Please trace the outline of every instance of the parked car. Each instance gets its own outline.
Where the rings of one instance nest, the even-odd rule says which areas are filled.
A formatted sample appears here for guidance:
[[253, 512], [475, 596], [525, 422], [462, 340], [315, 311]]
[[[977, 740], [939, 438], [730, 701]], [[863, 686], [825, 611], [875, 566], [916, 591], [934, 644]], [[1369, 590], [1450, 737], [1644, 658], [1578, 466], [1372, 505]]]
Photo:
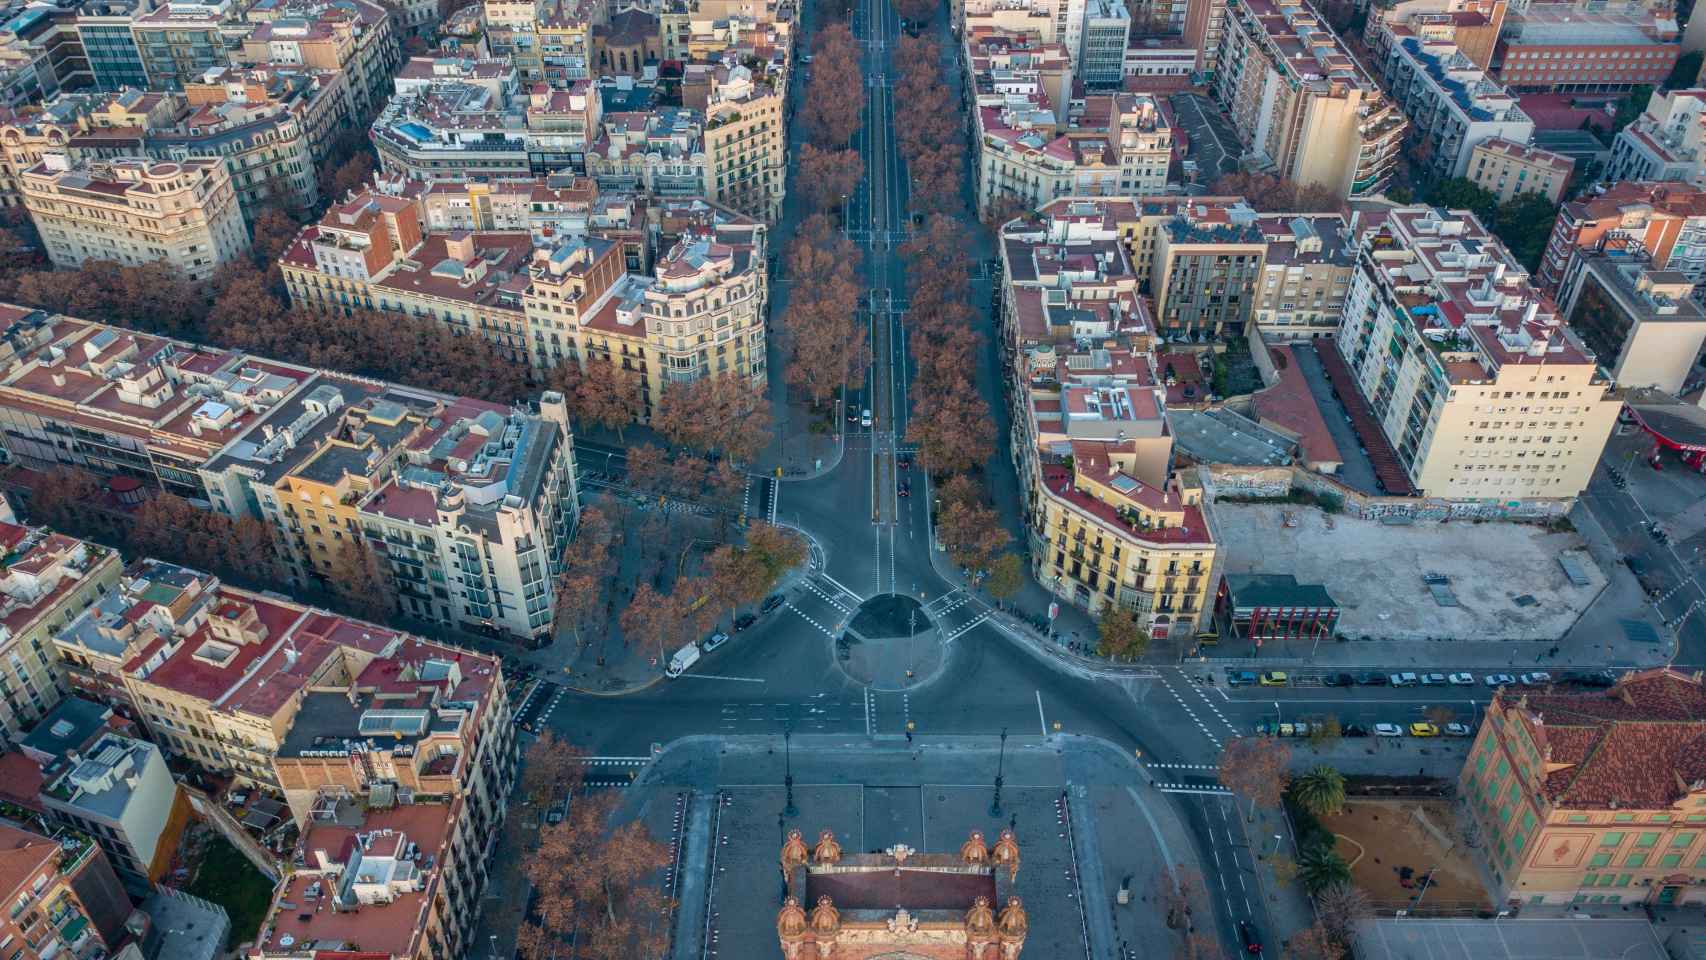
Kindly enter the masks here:
[[1296, 735], [1296, 725], [1289, 722], [1282, 722], [1277, 725], [1278, 735], [1282, 737], [1291, 737]]
[[1377, 673], [1365, 673], [1360, 675], [1357, 679], [1358, 684], [1368, 686], [1385, 686], [1389, 685], [1390, 681], [1386, 675]]
[[1416, 685], [1419, 681], [1418, 674], [1411, 672], [1404, 672], [1390, 674], [1391, 685], [1395, 687], [1407, 687]]
[[779, 593], [768, 596], [763, 602], [761, 606], [761, 612], [767, 614], [782, 606], [785, 601], [785, 596]]
[[1369, 736], [1369, 732], [1368, 728], [1359, 724], [1351, 723], [1342, 725], [1341, 732], [1344, 737], [1355, 737], [1360, 738]]
[[1260, 685], [1266, 687], [1282, 687], [1288, 685], [1288, 674], [1282, 671], [1268, 671], [1261, 674], [1260, 679]]
[[1514, 676], [1506, 674], [1488, 674], [1483, 679], [1483, 683], [1490, 688], [1494, 688], [1502, 686], [1514, 686], [1517, 682]]
[[1257, 674], [1250, 671], [1237, 671], [1227, 670], [1227, 684], [1231, 687], [1254, 685], [1258, 682]]
[[1550, 673], [1539, 671], [1522, 674], [1519, 679], [1520, 683], [1524, 686], [1544, 686], [1553, 682]]
[[1447, 683], [1447, 679], [1445, 675], [1440, 673], [1430, 673], [1421, 675], [1420, 682], [1424, 685], [1443, 685]]
[[1408, 729], [1411, 736], [1418, 737], [1435, 737], [1439, 735], [1440, 731], [1439, 727], [1429, 722], [1414, 722], [1410, 724]]
[[1372, 728], [1375, 736], [1380, 737], [1401, 737], [1404, 729], [1397, 724], [1389, 723], [1376, 723]]
[[1563, 674], [1560, 682], [1591, 688], [1606, 688], [1615, 684], [1616, 674], [1610, 670], [1585, 672], [1572, 672]]
[[1255, 726], [1255, 731], [1258, 736], [1267, 736], [1272, 735], [1275, 731], [1275, 724], [1265, 720], [1258, 722]]
[[710, 652], [727, 642], [730, 638], [728, 634], [720, 631], [712, 634], [705, 642], [702, 648], [704, 652]]
[[733, 625], [736, 632], [742, 631], [750, 627], [756, 622], [757, 618], [755, 615], [749, 613], [742, 614], [735, 618]]
[[1467, 737], [1471, 735], [1472, 731], [1468, 725], [1458, 722], [1451, 722], [1444, 725], [1444, 732], [1446, 736], [1455, 737]]
[[1472, 686], [1475, 682], [1473, 674], [1468, 673], [1453, 673], [1448, 676], [1449, 681], [1452, 685], [1465, 686]]
[[1347, 687], [1354, 685], [1355, 681], [1354, 677], [1350, 673], [1328, 674], [1323, 679], [1323, 683], [1328, 686]]
[[1637, 556], [1632, 554], [1623, 556], [1623, 562], [1635, 576], [1639, 577], [1645, 574], [1647, 568], [1645, 563]]

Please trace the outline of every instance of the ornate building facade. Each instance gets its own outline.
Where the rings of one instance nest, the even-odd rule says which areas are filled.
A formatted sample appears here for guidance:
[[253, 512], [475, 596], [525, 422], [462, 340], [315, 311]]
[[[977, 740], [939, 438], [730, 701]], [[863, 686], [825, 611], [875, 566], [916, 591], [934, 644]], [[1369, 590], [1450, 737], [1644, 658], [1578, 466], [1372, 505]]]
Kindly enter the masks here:
[[777, 917], [777, 934], [786, 960], [874, 960], [1018, 960], [1028, 932], [1028, 919], [1019, 897], [1012, 895], [1020, 859], [1014, 832], [1004, 829], [994, 847], [986, 846], [983, 834], [974, 831], [956, 854], [924, 854], [899, 843], [879, 853], [844, 855], [831, 830], [822, 831], [814, 848], [808, 849], [798, 829], [790, 832], [781, 851], [780, 866], [789, 890]]

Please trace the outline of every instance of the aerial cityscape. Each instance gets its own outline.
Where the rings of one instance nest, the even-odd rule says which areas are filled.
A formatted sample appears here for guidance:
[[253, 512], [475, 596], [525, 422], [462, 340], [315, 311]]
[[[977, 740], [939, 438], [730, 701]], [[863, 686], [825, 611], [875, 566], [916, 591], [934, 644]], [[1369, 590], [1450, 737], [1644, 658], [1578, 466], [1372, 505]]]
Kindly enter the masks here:
[[1706, 960], [1706, 14], [1651, 0], [0, 0], [0, 899], [0, 960], [1621, 960]]

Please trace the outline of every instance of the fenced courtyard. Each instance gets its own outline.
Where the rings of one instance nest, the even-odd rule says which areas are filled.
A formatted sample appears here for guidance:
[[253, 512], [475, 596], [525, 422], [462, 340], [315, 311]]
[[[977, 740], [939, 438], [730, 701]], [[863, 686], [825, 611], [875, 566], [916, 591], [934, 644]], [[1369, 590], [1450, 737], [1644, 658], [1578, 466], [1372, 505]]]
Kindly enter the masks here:
[[1366, 892], [1380, 912], [1403, 910], [1423, 914], [1472, 914], [1493, 908], [1466, 837], [1457, 825], [1457, 812], [1449, 800], [1347, 800], [1344, 814], [1323, 818], [1322, 825], [1337, 836], [1336, 851], [1351, 867], [1353, 883]]

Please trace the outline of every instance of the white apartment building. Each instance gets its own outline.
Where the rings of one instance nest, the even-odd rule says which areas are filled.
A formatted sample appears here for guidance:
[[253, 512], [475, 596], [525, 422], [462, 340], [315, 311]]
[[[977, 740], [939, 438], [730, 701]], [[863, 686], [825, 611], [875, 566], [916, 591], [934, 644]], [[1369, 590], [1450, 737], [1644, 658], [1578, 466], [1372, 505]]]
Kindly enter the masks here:
[[1407, 120], [1310, 6], [1299, 0], [1227, 0], [1213, 87], [1216, 98], [1227, 108], [1248, 157], [1277, 176], [1299, 184], [1320, 186], [1354, 199], [1382, 192], [1395, 164]]
[[1604, 176], [1605, 180], [1675, 181], [1702, 186], [1703, 138], [1706, 134], [1706, 89], [1695, 88], [1654, 94], [1643, 113], [1619, 133], [1612, 144], [1612, 154]]
[[1518, 106], [1517, 99], [1476, 65], [1448, 39], [1432, 39], [1425, 31], [1418, 35], [1410, 25], [1388, 25], [1392, 37], [1380, 67], [1390, 95], [1410, 120], [1409, 140], [1426, 144], [1428, 166], [1440, 177], [1465, 177], [1474, 146], [1497, 137], [1520, 144], [1531, 138], [1535, 124]]
[[1339, 351], [1414, 487], [1424, 496], [1478, 501], [1573, 500], [1586, 486], [1622, 405], [1592, 354], [1504, 248], [1471, 214], [1417, 206], [1394, 209], [1381, 227], [1364, 235], [1337, 341]]
[[1117, 0], [1086, 0], [1079, 52], [1076, 63], [1077, 74], [1087, 86], [1106, 87], [1119, 85], [1124, 75], [1126, 51], [1132, 28], [1131, 16], [1124, 3]]
[[158, 162], [130, 159], [72, 165], [63, 155], [51, 154], [20, 176], [19, 185], [24, 203], [55, 266], [72, 269], [91, 259], [110, 260], [133, 266], [163, 260], [196, 281], [208, 281], [220, 266], [246, 255], [250, 242], [235, 190], [223, 163], [217, 160]]

